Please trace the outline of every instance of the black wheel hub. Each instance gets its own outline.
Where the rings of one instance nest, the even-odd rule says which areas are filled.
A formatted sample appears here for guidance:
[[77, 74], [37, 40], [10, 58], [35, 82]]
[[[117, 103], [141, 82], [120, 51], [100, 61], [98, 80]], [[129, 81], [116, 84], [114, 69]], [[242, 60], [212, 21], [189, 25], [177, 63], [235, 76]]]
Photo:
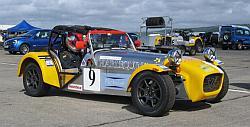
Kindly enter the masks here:
[[162, 96], [161, 91], [161, 89], [159, 83], [153, 79], [147, 78], [149, 79], [145, 79], [141, 81], [138, 88], [138, 92], [137, 93], [139, 102], [144, 106], [147, 107], [153, 108], [159, 105], [161, 101]]
[[33, 69], [30, 69], [27, 73], [26, 77], [26, 81], [28, 88], [32, 91], [36, 90], [37, 88], [38, 90], [38, 86], [40, 81], [39, 76], [37, 70], [36, 70], [32, 68]]

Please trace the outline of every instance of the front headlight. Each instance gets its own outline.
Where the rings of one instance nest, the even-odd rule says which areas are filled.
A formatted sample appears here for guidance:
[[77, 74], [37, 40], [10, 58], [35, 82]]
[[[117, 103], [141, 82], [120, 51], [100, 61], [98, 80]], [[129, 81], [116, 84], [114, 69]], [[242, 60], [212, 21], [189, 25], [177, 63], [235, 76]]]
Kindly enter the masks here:
[[204, 58], [209, 61], [215, 61], [216, 59], [216, 52], [215, 48], [206, 48], [203, 53], [204, 54]]
[[180, 64], [182, 60], [182, 53], [180, 49], [176, 48], [174, 49], [169, 51], [168, 54], [168, 59], [171, 65], [180, 65]]
[[15, 44], [19, 41], [15, 40], [11, 43]]

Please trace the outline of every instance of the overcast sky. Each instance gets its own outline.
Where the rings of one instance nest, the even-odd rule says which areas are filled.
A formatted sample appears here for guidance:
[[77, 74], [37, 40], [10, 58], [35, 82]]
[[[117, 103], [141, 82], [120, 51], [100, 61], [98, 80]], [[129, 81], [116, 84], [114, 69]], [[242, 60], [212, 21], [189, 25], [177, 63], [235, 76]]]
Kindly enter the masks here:
[[175, 0], [0, 0], [0, 24], [16, 24], [24, 19], [35, 26], [45, 28], [51, 28], [56, 25], [61, 24], [77, 24], [97, 26], [108, 27], [129, 31], [138, 31], [141, 20], [141, 17], [150, 16], [161, 16], [166, 15], [171, 16], [174, 20], [174, 27], [195, 27], [228, 24], [250, 23], [250, 0], [181, 0], [183, 1]]

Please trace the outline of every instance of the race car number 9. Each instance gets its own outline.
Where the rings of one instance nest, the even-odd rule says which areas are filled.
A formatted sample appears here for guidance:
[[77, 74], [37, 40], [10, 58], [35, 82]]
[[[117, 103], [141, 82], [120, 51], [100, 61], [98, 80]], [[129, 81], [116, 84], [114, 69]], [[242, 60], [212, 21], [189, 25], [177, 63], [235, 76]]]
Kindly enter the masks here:
[[92, 82], [90, 86], [92, 86], [94, 84], [95, 80], [95, 73], [93, 69], [91, 68], [90, 67], [89, 74], [89, 79], [93, 81]]
[[84, 90], [96, 91], [100, 91], [100, 69], [86, 68], [84, 68], [83, 78]]

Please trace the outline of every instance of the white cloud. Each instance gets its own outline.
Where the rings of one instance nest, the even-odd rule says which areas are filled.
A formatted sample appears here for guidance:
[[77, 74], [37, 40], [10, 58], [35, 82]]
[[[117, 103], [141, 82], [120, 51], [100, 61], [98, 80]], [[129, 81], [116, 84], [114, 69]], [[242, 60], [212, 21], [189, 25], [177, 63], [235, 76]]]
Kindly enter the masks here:
[[83, 0], [33, 0], [0, 0], [1, 5], [0, 12], [0, 24], [16, 24], [24, 19], [36, 26], [41, 27], [50, 28], [59, 24], [77, 24], [110, 27], [130, 31], [135, 31], [139, 30], [139, 25], [141, 17], [152, 16], [171, 15], [174, 19], [174, 27], [188, 27], [205, 26], [236, 23], [250, 23], [248, 19], [250, 16], [249, 6], [250, 8], [250, 1], [246, 0], [240, 0], [236, 1], [232, 0], [187, 0], [183, 1], [169, 0], [159, 0], [155, 1], [151, 0]]

